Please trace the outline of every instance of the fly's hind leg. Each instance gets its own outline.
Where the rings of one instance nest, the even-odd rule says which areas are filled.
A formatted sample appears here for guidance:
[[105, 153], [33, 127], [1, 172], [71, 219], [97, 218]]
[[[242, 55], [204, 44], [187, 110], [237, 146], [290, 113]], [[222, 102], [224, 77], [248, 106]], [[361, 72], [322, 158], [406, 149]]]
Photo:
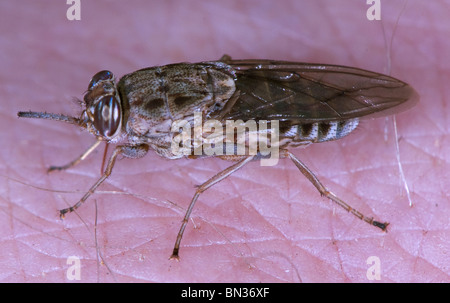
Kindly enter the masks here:
[[172, 255], [169, 259], [174, 259], [179, 260], [179, 249], [181, 240], [185, 229], [195, 204], [201, 193], [205, 191], [212, 186], [221, 181], [244, 166], [254, 158], [254, 156], [247, 156], [249, 157], [244, 157], [236, 163], [222, 171], [217, 174], [199, 186], [198, 186], [194, 196], [187, 210], [178, 234], [174, 247]]
[[284, 156], [289, 157], [306, 178], [316, 187], [320, 194], [328, 198], [336, 203], [344, 209], [357, 217], [362, 220], [385, 231], [389, 223], [387, 222], [381, 223], [383, 222], [375, 221], [372, 217], [368, 217], [363, 214], [346, 203], [329, 190], [324, 186], [322, 184], [309, 168], [291, 153], [287, 150], [283, 150]]

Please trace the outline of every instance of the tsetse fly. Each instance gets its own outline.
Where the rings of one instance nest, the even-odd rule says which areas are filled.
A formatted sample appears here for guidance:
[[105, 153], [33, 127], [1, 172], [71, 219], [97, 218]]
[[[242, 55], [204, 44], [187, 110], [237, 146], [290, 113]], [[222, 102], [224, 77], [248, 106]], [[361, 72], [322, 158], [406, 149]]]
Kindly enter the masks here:
[[[116, 145], [101, 177], [75, 205], [59, 211], [61, 217], [77, 209], [110, 175], [118, 155], [130, 158], [141, 158], [151, 149], [164, 158], [173, 159], [187, 157], [192, 159], [209, 156], [214, 156], [235, 162], [231, 166], [216, 174], [197, 188], [185, 215], [174, 246], [171, 258], [178, 259], [181, 239], [195, 204], [201, 193], [243, 167], [252, 160], [268, 158], [259, 147], [250, 152], [248, 138], [243, 141], [243, 152], [238, 153], [238, 145], [236, 141], [222, 150], [217, 140], [209, 146], [219, 146], [219, 151], [214, 154], [201, 149], [198, 153], [175, 152], [173, 143], [181, 128], [195, 132], [199, 130], [194, 126], [196, 114], [204, 121], [215, 121], [214, 127], [199, 134], [202, 139], [211, 135], [213, 129], [227, 125], [227, 121], [239, 121], [238, 125], [251, 121], [260, 122], [267, 121], [266, 128], [256, 130], [257, 135], [268, 134], [278, 139], [270, 144], [277, 147], [279, 158], [289, 158], [317, 189], [320, 193], [360, 219], [385, 231], [389, 223], [375, 220], [356, 210], [327, 189], [306, 165], [289, 151], [293, 147], [340, 139], [353, 131], [361, 118], [392, 115], [412, 107], [418, 100], [418, 96], [412, 87], [402, 81], [386, 75], [357, 68], [333, 65], [264, 60], [234, 60], [225, 54], [220, 60], [195, 63], [180, 63], [142, 69], [123, 76], [117, 83], [114, 75], [109, 71], [103, 70], [93, 76], [84, 95], [84, 107], [79, 118], [65, 115], [42, 112], [19, 112], [18, 117], [37, 118], [62, 121], [79, 126], [93, 134], [98, 140], [80, 156], [64, 166], [50, 166], [49, 171], [66, 169], [80, 162], [103, 141]], [[231, 136], [215, 136], [228, 144], [236, 135], [233, 128]], [[197, 139], [188, 135], [182, 143], [192, 143]], [[186, 121], [178, 126], [172, 126], [177, 121]]]

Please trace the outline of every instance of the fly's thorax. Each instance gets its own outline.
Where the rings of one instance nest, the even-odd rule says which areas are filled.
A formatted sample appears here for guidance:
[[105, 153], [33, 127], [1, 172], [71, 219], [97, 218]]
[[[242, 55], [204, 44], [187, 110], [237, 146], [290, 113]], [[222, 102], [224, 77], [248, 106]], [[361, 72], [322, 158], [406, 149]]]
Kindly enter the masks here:
[[357, 118], [338, 121], [307, 123], [296, 125], [292, 125], [280, 130], [280, 139], [286, 141], [284, 144], [280, 142], [280, 145], [297, 145], [330, 141], [339, 139], [346, 136], [356, 129], [359, 123], [359, 119]]
[[127, 75], [121, 78], [117, 85], [122, 102], [127, 105], [126, 124], [126, 132], [132, 141], [151, 144], [151, 141], [171, 142], [171, 127], [173, 122], [180, 120], [192, 121], [194, 117], [194, 112], [200, 112], [206, 116], [211, 112], [221, 110], [235, 91], [235, 76], [230, 66], [220, 62], [207, 62], [195, 64], [183, 63], [143, 69]]

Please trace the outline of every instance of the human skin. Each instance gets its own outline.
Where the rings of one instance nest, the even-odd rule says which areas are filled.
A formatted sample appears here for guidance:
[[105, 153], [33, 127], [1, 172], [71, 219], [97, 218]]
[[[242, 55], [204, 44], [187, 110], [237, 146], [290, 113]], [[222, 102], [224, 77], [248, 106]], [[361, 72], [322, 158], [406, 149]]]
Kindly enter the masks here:
[[[449, 53], [447, 7], [440, 2], [409, 1], [403, 11], [403, 1], [382, 2], [382, 21], [367, 21], [367, 5], [346, 1], [234, 1], [212, 3], [189, 1], [176, 2], [116, 1], [82, 2], [81, 21], [67, 21], [66, 16], [67, 4], [48, 1], [9, 1], [0, 3], [1, 59], [1, 107], [0, 222], [0, 282], [69, 282], [67, 258], [75, 255], [80, 261], [81, 282], [367, 282], [368, 258], [374, 256], [380, 260], [381, 282], [449, 282], [448, 254], [449, 248], [449, 111], [447, 106], [450, 66], [444, 55]], [[261, 167], [258, 162], [251, 163], [200, 196], [181, 243], [180, 262], [168, 260], [185, 211], [198, 185], [232, 163], [215, 159], [166, 161], [151, 151], [143, 159], [118, 159], [111, 176], [83, 206], [61, 221], [57, 211], [76, 202], [100, 176], [103, 145], [77, 166], [62, 172], [45, 173], [48, 166], [65, 164], [82, 153], [96, 138], [74, 126], [52, 121], [17, 119], [17, 111], [31, 110], [78, 115], [81, 109], [73, 98], [81, 99], [91, 76], [101, 69], [109, 69], [118, 77], [144, 67], [185, 61], [194, 62], [219, 59], [225, 52], [237, 59], [256, 58], [327, 63], [352, 66], [390, 74], [411, 84], [421, 94], [417, 107], [396, 116], [401, 162], [414, 205], [410, 207], [399, 173], [392, 119], [364, 120], [358, 130], [342, 140], [292, 150], [318, 177], [327, 188], [364, 214], [390, 223], [387, 234], [359, 220], [320, 195], [289, 160], [281, 160], [276, 167]]]

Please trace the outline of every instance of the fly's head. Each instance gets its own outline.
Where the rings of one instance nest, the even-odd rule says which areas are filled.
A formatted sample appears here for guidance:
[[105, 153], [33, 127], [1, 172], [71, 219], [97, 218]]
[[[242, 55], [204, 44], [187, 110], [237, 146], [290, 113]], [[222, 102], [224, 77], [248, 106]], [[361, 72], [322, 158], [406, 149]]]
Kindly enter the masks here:
[[114, 75], [109, 71], [104, 70], [95, 74], [88, 85], [88, 89], [84, 96], [84, 108], [81, 114], [80, 118], [65, 115], [42, 112], [18, 112], [18, 117], [47, 119], [61, 121], [80, 126], [96, 136], [98, 140], [110, 142], [118, 138], [121, 133], [123, 118], [123, 111], [119, 94], [116, 87]]
[[111, 141], [120, 135], [122, 127], [123, 115], [123, 111], [121, 105], [120, 97], [117, 90], [114, 76], [110, 71], [104, 70], [95, 74], [92, 78], [88, 86], [88, 89], [84, 96], [85, 108], [82, 113], [80, 120], [86, 125], [86, 129], [97, 137], [107, 141]]

